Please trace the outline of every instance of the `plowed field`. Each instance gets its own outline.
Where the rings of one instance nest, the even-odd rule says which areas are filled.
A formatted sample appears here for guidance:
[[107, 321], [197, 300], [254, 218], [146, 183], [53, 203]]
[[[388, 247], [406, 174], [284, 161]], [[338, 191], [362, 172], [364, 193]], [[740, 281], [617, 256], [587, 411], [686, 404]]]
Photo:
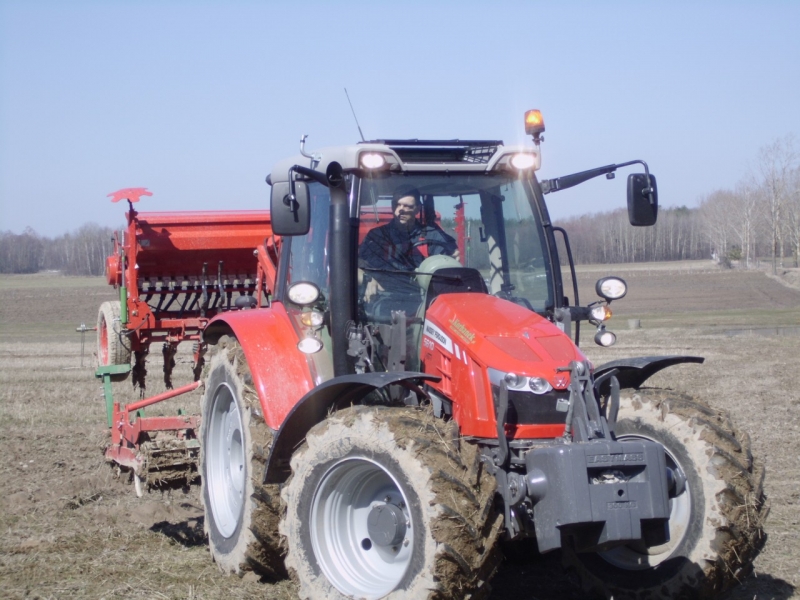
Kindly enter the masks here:
[[[0, 276], [0, 471], [0, 598], [294, 598], [296, 589], [288, 582], [266, 583], [251, 575], [240, 578], [223, 576], [212, 562], [204, 538], [199, 489], [150, 493], [138, 500], [125, 473], [120, 478], [102, 458], [107, 436], [105, 409], [99, 382], [94, 377], [94, 333], [88, 333], [81, 367], [81, 335], [74, 330], [81, 322], [93, 327], [98, 304], [115, 296], [100, 278], [69, 278], [54, 275]], [[593, 282], [604, 274], [617, 273], [629, 281], [629, 296], [612, 304], [615, 315], [608, 326], [618, 334], [618, 345], [608, 350], [591, 344], [592, 332], [584, 328], [582, 347], [596, 364], [628, 356], [675, 354], [705, 356], [706, 364], [677, 366], [653, 377], [651, 384], [693, 394], [730, 413], [737, 424], [751, 433], [755, 456], [767, 465], [766, 490], [772, 510], [766, 525], [768, 539], [751, 576], [726, 598], [740, 600], [800, 597], [800, 489], [800, 291], [758, 272], [722, 271], [707, 263], [673, 263], [656, 265], [584, 268], [579, 271], [582, 303], [594, 300]], [[560, 557], [555, 552], [532, 562], [508, 562], [493, 581], [495, 600], [513, 597], [542, 600], [582, 597], [574, 580], [560, 569]], [[160, 351], [155, 346], [149, 360], [148, 394], [162, 392]], [[196, 413], [200, 395], [196, 394], [161, 405], [150, 414], [173, 414], [181, 406]], [[178, 354], [175, 384], [191, 381], [189, 350]], [[138, 398], [127, 382], [116, 385], [115, 396], [124, 402]], [[628, 329], [628, 318], [641, 320], [640, 329]]]

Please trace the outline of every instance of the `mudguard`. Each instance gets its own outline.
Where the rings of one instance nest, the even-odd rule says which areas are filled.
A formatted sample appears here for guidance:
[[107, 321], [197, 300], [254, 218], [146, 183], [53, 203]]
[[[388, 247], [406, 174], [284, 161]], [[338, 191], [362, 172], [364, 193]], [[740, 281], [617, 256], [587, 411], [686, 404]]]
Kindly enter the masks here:
[[439, 377], [433, 376], [418, 372], [377, 372], [342, 376], [331, 379], [313, 389], [298, 401], [286, 417], [275, 436], [264, 474], [264, 483], [282, 483], [291, 475], [290, 464], [291, 455], [312, 427], [326, 418], [330, 411], [347, 407], [357, 402], [373, 391], [394, 384], [421, 380], [438, 381]]
[[254, 388], [259, 398], [265, 421], [270, 428], [278, 429], [295, 406], [295, 401], [309, 392], [315, 385], [305, 356], [296, 347], [299, 340], [284, 307], [275, 301], [269, 308], [228, 312], [213, 319], [202, 333], [204, 341], [214, 344], [222, 335], [231, 334], [239, 341], [250, 369]]
[[[704, 357], [689, 356], [651, 356], [649, 357], [637, 357], [617, 360], [606, 363], [595, 369], [594, 376], [596, 380], [609, 371], [617, 370], [616, 376], [620, 389], [631, 388], [638, 389], [650, 377], [661, 370], [677, 364], [688, 363], [704, 363]], [[608, 387], [611, 380], [607, 380], [600, 385], [600, 393], [604, 395], [608, 393]]]

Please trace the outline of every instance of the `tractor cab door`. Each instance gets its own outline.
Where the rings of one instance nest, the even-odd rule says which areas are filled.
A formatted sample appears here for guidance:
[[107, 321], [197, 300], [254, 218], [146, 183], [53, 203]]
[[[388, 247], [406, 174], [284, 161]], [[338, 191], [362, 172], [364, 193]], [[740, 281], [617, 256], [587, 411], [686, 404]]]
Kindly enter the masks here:
[[330, 191], [325, 185], [310, 181], [307, 185], [310, 204], [310, 227], [305, 235], [285, 237], [281, 255], [281, 281], [284, 287], [278, 290], [278, 299], [283, 302], [301, 341], [308, 339], [313, 343], [320, 342], [321, 349], [306, 354], [310, 369], [317, 384], [333, 377], [333, 363], [330, 351], [332, 347], [329, 328], [324, 325], [325, 315], [329, 310], [329, 231]]

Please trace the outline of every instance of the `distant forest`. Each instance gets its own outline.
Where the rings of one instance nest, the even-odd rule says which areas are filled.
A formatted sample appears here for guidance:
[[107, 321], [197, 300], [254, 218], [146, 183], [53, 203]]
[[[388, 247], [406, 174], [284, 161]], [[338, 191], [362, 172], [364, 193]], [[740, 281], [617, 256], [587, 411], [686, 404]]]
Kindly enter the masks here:
[[[773, 271], [780, 266], [797, 266], [800, 258], [800, 158], [794, 137], [789, 135], [761, 148], [753, 162], [752, 172], [729, 189], [718, 190], [701, 199], [697, 208], [661, 208], [655, 227], [634, 228], [630, 226], [624, 209], [568, 218], [555, 223], [567, 231], [576, 264], [663, 261], [712, 258], [726, 264], [737, 261], [745, 268], [765, 259], [772, 261]], [[103, 275], [106, 256], [112, 251], [113, 228], [87, 224], [76, 231], [53, 238], [42, 237], [30, 228], [20, 234], [0, 231], [0, 273], [33, 273], [43, 270], [57, 270], [70, 275]], [[566, 260], [566, 253], [561, 251], [562, 262]]]

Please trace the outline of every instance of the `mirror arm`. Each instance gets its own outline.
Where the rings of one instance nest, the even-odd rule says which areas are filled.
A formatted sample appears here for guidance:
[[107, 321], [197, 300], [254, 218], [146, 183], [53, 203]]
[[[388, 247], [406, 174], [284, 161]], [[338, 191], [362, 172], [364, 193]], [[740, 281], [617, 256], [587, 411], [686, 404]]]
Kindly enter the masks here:
[[[305, 167], [299, 165], [295, 165], [289, 169], [291, 175], [292, 170], [293, 171], [309, 178], [327, 187], [329, 186], [328, 180], [325, 174], [315, 170]], [[290, 177], [290, 180], [294, 181]]]
[[[609, 165], [549, 180], [543, 180], [540, 185], [544, 194], [569, 188], [601, 175], [609, 175], [614, 173], [617, 169], [635, 164], [643, 164], [648, 182], [650, 181], [648, 165], [643, 160], [634, 160], [625, 163]], [[654, 203], [652, 186], [642, 192], [647, 195], [651, 205]]]

